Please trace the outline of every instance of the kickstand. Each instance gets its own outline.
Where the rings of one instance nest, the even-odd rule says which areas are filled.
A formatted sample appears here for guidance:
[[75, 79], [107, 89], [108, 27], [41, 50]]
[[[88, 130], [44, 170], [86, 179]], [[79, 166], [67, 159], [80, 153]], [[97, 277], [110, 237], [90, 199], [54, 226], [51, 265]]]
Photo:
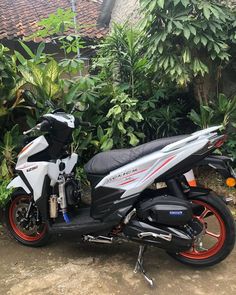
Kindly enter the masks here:
[[139, 272], [143, 275], [145, 279], [148, 283], [150, 286], [151, 287], [155, 286], [154, 285], [153, 279], [148, 276], [145, 271], [143, 265], [144, 252], [146, 251], [147, 247], [146, 245], [140, 245], [139, 248], [139, 252], [136, 264], [135, 266], [134, 273], [138, 273]]

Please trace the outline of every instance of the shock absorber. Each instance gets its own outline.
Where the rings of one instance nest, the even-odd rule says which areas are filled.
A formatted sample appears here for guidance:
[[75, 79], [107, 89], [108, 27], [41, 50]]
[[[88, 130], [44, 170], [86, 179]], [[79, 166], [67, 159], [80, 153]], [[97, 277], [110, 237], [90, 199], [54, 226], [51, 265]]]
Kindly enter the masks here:
[[69, 217], [67, 213], [67, 203], [66, 199], [65, 184], [65, 179], [66, 178], [62, 177], [59, 183], [58, 189], [59, 191], [59, 198], [58, 202], [59, 201], [63, 216], [64, 219], [66, 223], [70, 223], [70, 221]]

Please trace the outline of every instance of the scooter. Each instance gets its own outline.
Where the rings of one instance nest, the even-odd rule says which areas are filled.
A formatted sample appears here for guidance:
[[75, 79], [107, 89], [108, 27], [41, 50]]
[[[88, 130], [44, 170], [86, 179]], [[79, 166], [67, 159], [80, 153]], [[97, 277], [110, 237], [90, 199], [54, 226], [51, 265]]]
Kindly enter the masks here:
[[[154, 285], [152, 279], [145, 273], [143, 265], [143, 256], [147, 246], [153, 246], [165, 249], [172, 257], [185, 264], [197, 266], [208, 266], [217, 264], [229, 255], [235, 245], [235, 227], [233, 218], [224, 201], [211, 190], [195, 187], [190, 187], [183, 174], [190, 170], [194, 165], [208, 156], [225, 142], [225, 136], [217, 134], [220, 126], [213, 127], [196, 132], [190, 135], [176, 136], [157, 140], [129, 149], [114, 150], [98, 153], [86, 164], [84, 168], [91, 185], [91, 205], [85, 204], [81, 197], [81, 186], [79, 181], [76, 177], [76, 168], [78, 164], [78, 154], [71, 152], [72, 132], [79, 126], [90, 126], [90, 122], [84, 122], [73, 115], [65, 113], [62, 109], [57, 109], [52, 112], [41, 116], [38, 125], [23, 133], [27, 135], [37, 131], [43, 133], [39, 136], [29, 137], [27, 143], [19, 154], [15, 169], [17, 176], [9, 183], [8, 188], [14, 190], [5, 208], [5, 222], [9, 231], [16, 240], [25, 245], [34, 247], [41, 246], [47, 243], [52, 233], [72, 233], [85, 242], [109, 244], [118, 241], [133, 241], [140, 245], [135, 271], [140, 271], [150, 285]], [[155, 184], [160, 182], [165, 183], [165, 187], [157, 189]]]

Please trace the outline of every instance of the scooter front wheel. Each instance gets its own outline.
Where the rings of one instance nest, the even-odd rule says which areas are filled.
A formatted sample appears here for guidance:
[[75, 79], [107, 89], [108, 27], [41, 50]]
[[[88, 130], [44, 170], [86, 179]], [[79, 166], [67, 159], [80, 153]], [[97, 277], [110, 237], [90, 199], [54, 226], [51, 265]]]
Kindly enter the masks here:
[[32, 196], [21, 194], [13, 197], [8, 203], [6, 207], [5, 214], [5, 222], [8, 229], [11, 235], [19, 242], [27, 246], [36, 247], [43, 246], [48, 242], [50, 235], [46, 224], [41, 222], [38, 210], [34, 202], [32, 202]]
[[192, 200], [192, 202], [199, 205], [201, 209], [194, 217], [202, 223], [203, 227], [202, 233], [197, 237], [192, 246], [191, 249], [185, 252], [175, 253], [168, 253], [177, 260], [185, 264], [202, 267], [215, 265], [225, 259], [230, 253], [233, 250], [235, 242], [235, 227], [234, 220], [230, 211], [222, 200], [217, 196], [210, 194], [207, 196], [201, 196]]

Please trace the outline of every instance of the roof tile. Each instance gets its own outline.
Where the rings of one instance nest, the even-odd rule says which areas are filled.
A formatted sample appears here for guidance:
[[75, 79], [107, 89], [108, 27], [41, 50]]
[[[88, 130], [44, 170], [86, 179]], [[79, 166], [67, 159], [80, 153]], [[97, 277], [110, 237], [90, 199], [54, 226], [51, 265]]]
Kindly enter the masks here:
[[[71, 0], [56, 0], [52, 1], [44, 0], [16, 0], [18, 1], [10, 0], [0, 0], [0, 39], [6, 38], [10, 39], [26, 37], [30, 35], [38, 29], [36, 23], [43, 18], [48, 17], [48, 14], [55, 13], [58, 8], [67, 9], [71, 7]], [[86, 25], [86, 27], [80, 29], [79, 33], [81, 36], [93, 39], [96, 38], [102, 38], [107, 32], [109, 28], [97, 28], [97, 21], [99, 17], [103, 0], [76, 0], [77, 20], [79, 25]]]

